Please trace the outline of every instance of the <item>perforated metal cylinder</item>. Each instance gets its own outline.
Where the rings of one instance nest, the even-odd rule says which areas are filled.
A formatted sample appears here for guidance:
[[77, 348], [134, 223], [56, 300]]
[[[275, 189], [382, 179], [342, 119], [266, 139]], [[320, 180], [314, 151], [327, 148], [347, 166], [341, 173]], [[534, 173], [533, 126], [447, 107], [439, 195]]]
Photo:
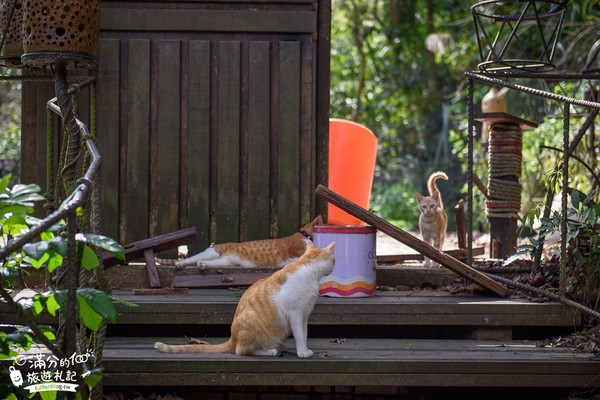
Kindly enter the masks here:
[[21, 59], [25, 65], [41, 66], [61, 62], [65, 63], [71, 68], [81, 67], [86, 68], [93, 67], [97, 56], [100, 4], [99, 0], [25, 0], [25, 8], [23, 24], [23, 42], [24, 54]]
[[5, 0], [0, 2], [0, 43], [2, 43], [2, 48], [0, 52], [0, 58], [5, 65], [10, 66], [19, 66], [21, 62], [20, 58], [23, 53], [22, 34], [22, 23], [24, 8], [23, 0]]

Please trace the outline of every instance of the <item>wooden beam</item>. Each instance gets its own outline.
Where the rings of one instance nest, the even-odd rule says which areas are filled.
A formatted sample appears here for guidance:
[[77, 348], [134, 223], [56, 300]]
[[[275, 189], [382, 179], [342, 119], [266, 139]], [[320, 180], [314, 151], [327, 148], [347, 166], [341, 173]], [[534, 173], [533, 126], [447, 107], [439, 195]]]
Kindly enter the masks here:
[[485, 275], [454, 258], [438, 250], [407, 232], [398, 228], [387, 221], [339, 195], [322, 185], [319, 185], [316, 190], [316, 194], [324, 198], [334, 205], [354, 216], [371, 225], [395, 239], [419, 252], [462, 276], [471, 280], [498, 295], [504, 297], [508, 294], [508, 289], [504, 286]]
[[[142, 258], [146, 250], [151, 249], [156, 253], [168, 250], [180, 245], [189, 244], [195, 241], [197, 236], [196, 227], [180, 230], [151, 238], [138, 241], [124, 246], [125, 250], [125, 258], [127, 262]], [[124, 263], [109, 253], [104, 253], [100, 256], [105, 268], [107, 268]]]
[[464, 200], [461, 198], [455, 207], [455, 212], [456, 230], [458, 241], [458, 247], [461, 249], [466, 249], [466, 232], [464, 210]]

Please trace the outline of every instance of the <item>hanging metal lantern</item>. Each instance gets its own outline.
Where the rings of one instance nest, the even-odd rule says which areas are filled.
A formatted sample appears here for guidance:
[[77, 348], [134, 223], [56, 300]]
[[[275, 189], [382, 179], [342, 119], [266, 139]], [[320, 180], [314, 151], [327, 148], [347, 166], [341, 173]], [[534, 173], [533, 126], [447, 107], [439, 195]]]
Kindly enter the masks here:
[[25, 0], [25, 10], [23, 22], [23, 43], [24, 53], [21, 59], [25, 65], [42, 66], [58, 63], [66, 63], [69, 68], [91, 68], [95, 65], [98, 48], [98, 39], [100, 4], [100, 0]]
[[17, 67], [21, 65], [21, 55], [23, 54], [22, 33], [22, 23], [24, 7], [23, 6], [23, 0], [5, 0], [0, 2], [0, 59], [2, 64], [9, 67]]
[[478, 66], [481, 71], [490, 71], [521, 70], [532, 72], [545, 72], [555, 68], [553, 61], [558, 40], [562, 27], [568, 0], [488, 0], [477, 3], [471, 7], [474, 20], [481, 62]]

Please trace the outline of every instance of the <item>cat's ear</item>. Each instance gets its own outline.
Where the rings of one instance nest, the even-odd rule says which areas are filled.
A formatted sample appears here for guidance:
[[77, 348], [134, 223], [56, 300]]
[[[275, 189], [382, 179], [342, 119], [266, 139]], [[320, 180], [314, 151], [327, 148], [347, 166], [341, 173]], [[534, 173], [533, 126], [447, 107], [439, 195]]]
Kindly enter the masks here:
[[417, 192], [416, 194], [416, 198], [419, 203], [423, 200], [423, 195]]
[[326, 248], [330, 253], [333, 253], [335, 246], [335, 242], [333, 242], [329, 244]]
[[323, 225], [323, 220], [321, 215], [318, 215], [313, 221], [313, 225], [317, 226], [322, 225]]

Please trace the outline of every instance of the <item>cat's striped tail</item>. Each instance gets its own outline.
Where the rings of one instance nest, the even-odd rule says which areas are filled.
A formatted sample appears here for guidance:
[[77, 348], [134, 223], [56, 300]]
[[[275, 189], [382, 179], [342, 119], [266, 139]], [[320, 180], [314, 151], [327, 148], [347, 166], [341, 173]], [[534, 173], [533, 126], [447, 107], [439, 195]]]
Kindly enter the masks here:
[[198, 343], [183, 345], [168, 345], [161, 342], [156, 342], [153, 347], [161, 352], [170, 353], [234, 353], [234, 348], [233, 343], [231, 339], [227, 340], [229, 341], [219, 344]]

